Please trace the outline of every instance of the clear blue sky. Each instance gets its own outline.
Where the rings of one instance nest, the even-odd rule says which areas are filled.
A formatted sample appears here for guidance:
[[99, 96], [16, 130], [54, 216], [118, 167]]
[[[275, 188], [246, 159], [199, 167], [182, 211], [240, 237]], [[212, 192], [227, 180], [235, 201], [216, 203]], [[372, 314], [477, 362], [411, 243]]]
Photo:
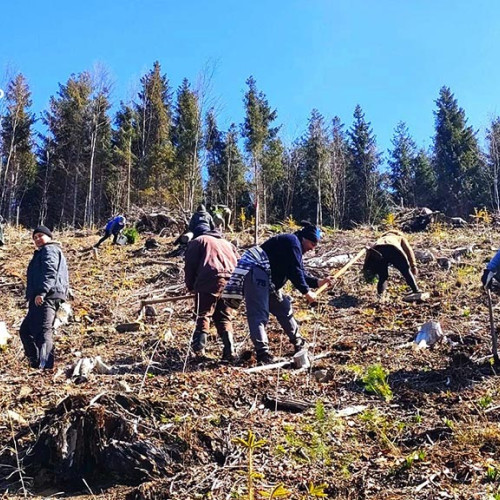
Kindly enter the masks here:
[[37, 1], [4, 2], [1, 7], [0, 88], [5, 88], [5, 74], [12, 70], [21, 71], [27, 77], [33, 93], [34, 111], [45, 110], [50, 97], [71, 74], [91, 69], [97, 61], [107, 66], [115, 83], [112, 99], [115, 104], [130, 97], [139, 84], [139, 79], [158, 59], [173, 88], [177, 88], [185, 76], [194, 84], [207, 66], [213, 69], [211, 97], [217, 103], [219, 126], [224, 130], [232, 122], [240, 123], [244, 115], [242, 100], [248, 76], [253, 75], [272, 106], [278, 110], [278, 123], [283, 125], [282, 136], [287, 143], [305, 132], [310, 111], [316, 107], [329, 122], [337, 114], [349, 128], [355, 104], [360, 104], [373, 127], [380, 151], [386, 152], [398, 121], [405, 120], [418, 146], [429, 146], [433, 135], [435, 100], [442, 85], [448, 85], [464, 109], [470, 125], [479, 130], [481, 142], [490, 119], [499, 113], [500, 71], [498, 52], [500, 45], [500, 2], [492, 0], [256, 0], [248, 1], [210, 0], [183, 1], [137, 0], [72, 2], [57, 0]]

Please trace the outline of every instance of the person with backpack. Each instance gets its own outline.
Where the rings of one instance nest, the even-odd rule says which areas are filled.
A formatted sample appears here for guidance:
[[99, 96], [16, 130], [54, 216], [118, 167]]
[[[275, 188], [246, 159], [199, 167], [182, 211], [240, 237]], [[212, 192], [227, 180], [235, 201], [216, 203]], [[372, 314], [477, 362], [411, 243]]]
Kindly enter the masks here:
[[126, 224], [126, 218], [122, 215], [117, 215], [109, 220], [106, 225], [104, 230], [104, 234], [100, 240], [94, 245], [94, 248], [98, 248], [104, 241], [113, 236], [113, 245], [117, 245], [117, 239], [120, 234], [123, 230]]
[[38, 226], [33, 233], [33, 239], [36, 249], [28, 266], [27, 275], [26, 298], [28, 302], [28, 312], [20, 327], [20, 336], [24, 349], [25, 354], [33, 368], [52, 369], [54, 365], [54, 354], [53, 333], [56, 314], [62, 302], [66, 301], [69, 291], [69, 283], [67, 263], [60, 244], [53, 240], [52, 232], [46, 226]]

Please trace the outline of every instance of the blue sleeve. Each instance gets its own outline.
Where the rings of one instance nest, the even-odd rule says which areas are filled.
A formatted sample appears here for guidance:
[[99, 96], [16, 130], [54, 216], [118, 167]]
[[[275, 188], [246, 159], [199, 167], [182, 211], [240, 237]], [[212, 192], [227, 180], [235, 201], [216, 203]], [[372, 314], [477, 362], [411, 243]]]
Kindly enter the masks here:
[[301, 250], [300, 245], [292, 244], [291, 249], [290, 261], [289, 266], [288, 276], [290, 280], [294, 286], [300, 293], [305, 294], [309, 291], [309, 287], [307, 282], [305, 273], [303, 267], [302, 251]]
[[500, 269], [500, 249], [491, 260], [487, 266], [487, 270], [497, 273]]

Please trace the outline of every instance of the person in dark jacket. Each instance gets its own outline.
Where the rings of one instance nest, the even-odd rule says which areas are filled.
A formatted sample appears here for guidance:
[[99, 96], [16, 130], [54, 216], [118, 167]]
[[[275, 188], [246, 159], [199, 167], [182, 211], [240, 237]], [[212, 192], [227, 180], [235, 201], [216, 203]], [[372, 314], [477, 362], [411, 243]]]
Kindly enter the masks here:
[[105, 227], [104, 234], [97, 244], [94, 245], [94, 248], [98, 248], [102, 243], [113, 235], [113, 244], [117, 244], [117, 239], [119, 235], [123, 230], [126, 224], [126, 220], [123, 215], [119, 215], [109, 220]]
[[200, 358], [204, 357], [207, 338], [211, 319], [223, 344], [222, 360], [232, 362], [235, 358], [235, 354], [233, 338], [232, 311], [220, 297], [221, 293], [233, 271], [239, 256], [235, 247], [231, 243], [224, 239], [220, 233], [214, 230], [206, 232], [189, 242], [185, 256], [185, 283], [188, 290], [196, 292], [195, 303], [195, 311], [197, 315], [196, 326], [191, 345], [196, 357]]
[[413, 293], [420, 293], [415, 278], [417, 272], [415, 255], [408, 241], [400, 231], [396, 230], [391, 230], [382, 235], [373, 246], [367, 249], [363, 270], [364, 275], [366, 280], [372, 282], [378, 275], [377, 291], [380, 297], [387, 289], [387, 280], [389, 275], [388, 271], [389, 265], [392, 265], [402, 274]]
[[283, 234], [271, 238], [258, 247], [248, 250], [238, 262], [235, 270], [223, 294], [223, 298], [227, 299], [229, 304], [236, 305], [239, 294], [244, 296], [250, 333], [256, 352], [258, 364], [270, 364], [275, 360], [270, 352], [266, 329], [270, 312], [275, 316], [297, 352], [305, 347], [305, 341], [300, 335], [298, 325], [293, 315], [291, 298], [282, 294], [281, 289], [289, 279], [296, 289], [305, 296], [309, 303], [316, 302], [316, 295], [312, 290], [332, 281], [330, 277], [321, 280], [307, 274], [303, 266], [303, 254], [315, 248], [321, 237], [320, 229], [309, 223], [303, 223], [303, 228], [292, 234]]
[[214, 221], [212, 217], [203, 204], [200, 204], [197, 208], [197, 210], [192, 216], [189, 223], [188, 230], [189, 232], [193, 233], [194, 237], [195, 238], [207, 232], [215, 229]]
[[24, 348], [25, 354], [33, 368], [52, 369], [54, 364], [53, 327], [59, 305], [67, 299], [69, 286], [67, 263], [59, 243], [52, 240], [52, 233], [46, 226], [38, 226], [33, 233], [33, 239], [36, 249], [27, 269], [27, 275], [26, 298], [28, 302], [28, 312], [20, 327], [20, 337]]

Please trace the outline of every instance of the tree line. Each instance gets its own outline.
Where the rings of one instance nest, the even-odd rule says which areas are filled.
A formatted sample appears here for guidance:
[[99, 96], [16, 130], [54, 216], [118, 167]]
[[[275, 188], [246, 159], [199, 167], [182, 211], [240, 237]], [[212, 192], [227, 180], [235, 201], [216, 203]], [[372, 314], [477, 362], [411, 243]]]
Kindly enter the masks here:
[[[8, 82], [0, 114], [0, 213], [8, 221], [32, 226], [41, 223], [54, 227], [92, 227], [119, 212], [129, 212], [132, 206], [162, 206], [169, 210], [192, 211], [201, 200], [213, 204], [227, 204], [236, 214], [247, 207], [254, 207], [261, 222], [274, 222], [291, 217], [340, 228], [375, 222], [397, 206], [410, 207], [425, 206], [456, 216], [466, 216], [476, 207], [484, 207], [500, 212], [500, 117], [493, 119], [486, 134], [485, 149], [480, 148], [477, 131], [467, 124], [465, 113], [448, 87], [442, 87], [435, 102], [435, 134], [430, 149], [418, 148], [404, 122], [397, 124], [386, 159], [387, 168], [383, 169], [383, 156], [377, 147], [375, 134], [361, 107], [357, 105], [349, 128], [336, 116], [330, 122], [316, 109], [311, 110], [306, 131], [289, 146], [280, 137], [277, 113], [251, 76], [247, 81], [243, 103], [245, 114], [243, 124], [232, 123], [226, 131], [219, 128], [215, 109], [207, 105], [205, 88], [194, 88], [186, 78], [174, 92], [158, 61], [140, 80], [140, 90], [131, 102], [122, 102], [111, 117], [111, 85], [105, 71], [99, 70], [72, 75], [50, 99], [48, 108], [38, 118], [31, 110], [31, 92], [25, 77], [19, 73]], [[36, 120], [41, 120], [44, 132], [35, 132]]]

